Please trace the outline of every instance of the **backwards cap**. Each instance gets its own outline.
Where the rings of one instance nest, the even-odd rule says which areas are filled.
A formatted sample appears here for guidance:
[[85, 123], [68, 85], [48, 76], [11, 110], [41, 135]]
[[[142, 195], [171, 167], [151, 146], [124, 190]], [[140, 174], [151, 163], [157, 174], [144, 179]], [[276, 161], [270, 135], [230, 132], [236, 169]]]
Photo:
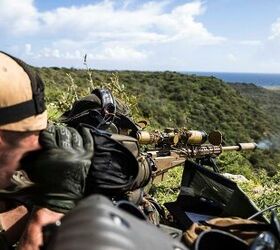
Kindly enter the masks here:
[[38, 74], [31, 69], [32, 68], [22, 61], [12, 56], [0, 51], [0, 130], [19, 131], [19, 132], [30, 131], [38, 131], [46, 128], [47, 124], [47, 113], [44, 100], [44, 84]]

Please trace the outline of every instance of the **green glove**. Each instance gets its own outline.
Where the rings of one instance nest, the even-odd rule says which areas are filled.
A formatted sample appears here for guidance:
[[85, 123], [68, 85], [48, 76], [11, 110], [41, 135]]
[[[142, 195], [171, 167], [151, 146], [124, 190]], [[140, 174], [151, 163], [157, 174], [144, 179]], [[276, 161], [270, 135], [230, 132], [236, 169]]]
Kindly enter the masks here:
[[43, 206], [59, 212], [66, 212], [74, 207], [76, 202], [82, 198], [84, 193], [86, 177], [90, 166], [94, 151], [94, 145], [92, 136], [88, 128], [81, 128], [79, 132], [72, 128], [52, 125], [42, 132], [40, 136], [40, 142], [43, 149], [25, 157], [22, 162], [23, 167], [31, 181], [35, 183], [35, 185], [38, 189], [35, 201], [36, 205]]

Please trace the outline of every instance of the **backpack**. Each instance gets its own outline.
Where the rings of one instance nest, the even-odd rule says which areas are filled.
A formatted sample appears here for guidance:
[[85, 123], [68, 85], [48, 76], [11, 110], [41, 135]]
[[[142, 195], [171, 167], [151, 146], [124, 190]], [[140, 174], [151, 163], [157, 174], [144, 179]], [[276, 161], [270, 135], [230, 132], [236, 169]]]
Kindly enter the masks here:
[[[66, 111], [62, 116], [60, 120], [69, 126], [77, 129], [80, 125], [90, 128], [93, 136], [95, 145], [93, 163], [87, 177], [86, 191], [86, 195], [89, 195], [96, 191], [103, 194], [110, 195], [118, 195], [122, 196], [126, 191], [132, 191], [147, 185], [151, 178], [152, 169], [148, 161], [140, 155], [140, 151], [137, 139], [135, 139], [139, 126], [133, 121], [129, 115], [129, 108], [119, 100], [114, 98], [109, 89], [94, 89], [91, 94], [75, 102], [70, 110]], [[111, 169], [108, 167], [109, 161], [111, 165]]]
[[139, 128], [137, 124], [133, 121], [129, 115], [129, 108], [119, 100], [114, 98], [110, 91], [107, 89], [94, 89], [91, 94], [80, 99], [75, 101], [71, 109], [67, 111], [61, 116], [60, 121], [70, 126], [76, 128], [81, 124], [85, 124], [102, 130], [106, 130], [116, 134], [124, 134], [134, 136]]

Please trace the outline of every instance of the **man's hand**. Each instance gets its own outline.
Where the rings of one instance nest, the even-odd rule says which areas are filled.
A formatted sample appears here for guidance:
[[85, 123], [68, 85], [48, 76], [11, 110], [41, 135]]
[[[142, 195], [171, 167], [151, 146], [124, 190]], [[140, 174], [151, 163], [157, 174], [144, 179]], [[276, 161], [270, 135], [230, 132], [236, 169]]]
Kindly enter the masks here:
[[21, 250], [39, 250], [39, 248], [42, 244], [43, 242], [42, 227], [50, 223], [53, 223], [59, 220], [60, 220], [63, 215], [62, 213], [58, 213], [50, 210], [46, 208], [35, 208], [32, 213], [30, 219], [30, 220], [20, 240], [19, 246], [18, 249]]
[[[7, 211], [0, 213], [0, 221], [1, 227], [5, 231], [1, 233], [3, 234], [8, 245], [12, 245], [16, 243], [20, 237], [25, 227], [28, 220], [28, 212], [26, 208], [22, 205], [17, 207], [16, 207]], [[3, 202], [1, 202], [3, 206]], [[2, 249], [1, 246], [0, 249]]]
[[35, 204], [42, 207], [45, 207], [57, 212], [66, 212], [73, 208], [76, 202], [82, 198], [84, 193], [86, 176], [90, 167], [94, 149], [93, 138], [88, 128], [82, 128], [79, 132], [71, 127], [51, 126], [48, 129], [43, 131], [40, 136], [40, 142], [43, 149], [24, 158], [22, 162], [23, 168], [27, 173], [31, 181], [35, 183], [35, 186], [39, 191], [35, 198]]

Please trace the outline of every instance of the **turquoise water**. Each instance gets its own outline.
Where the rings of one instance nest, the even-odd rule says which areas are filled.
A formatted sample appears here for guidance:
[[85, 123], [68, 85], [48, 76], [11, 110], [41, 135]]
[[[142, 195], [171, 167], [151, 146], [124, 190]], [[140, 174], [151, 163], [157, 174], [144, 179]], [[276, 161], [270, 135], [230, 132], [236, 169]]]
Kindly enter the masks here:
[[255, 73], [239, 73], [219, 72], [185, 72], [183, 73], [190, 74], [195, 74], [199, 76], [213, 76], [217, 78], [221, 79], [226, 82], [233, 83], [237, 83], [235, 82], [242, 83], [253, 83], [259, 86], [266, 87], [280, 87], [280, 74], [275, 74]]

